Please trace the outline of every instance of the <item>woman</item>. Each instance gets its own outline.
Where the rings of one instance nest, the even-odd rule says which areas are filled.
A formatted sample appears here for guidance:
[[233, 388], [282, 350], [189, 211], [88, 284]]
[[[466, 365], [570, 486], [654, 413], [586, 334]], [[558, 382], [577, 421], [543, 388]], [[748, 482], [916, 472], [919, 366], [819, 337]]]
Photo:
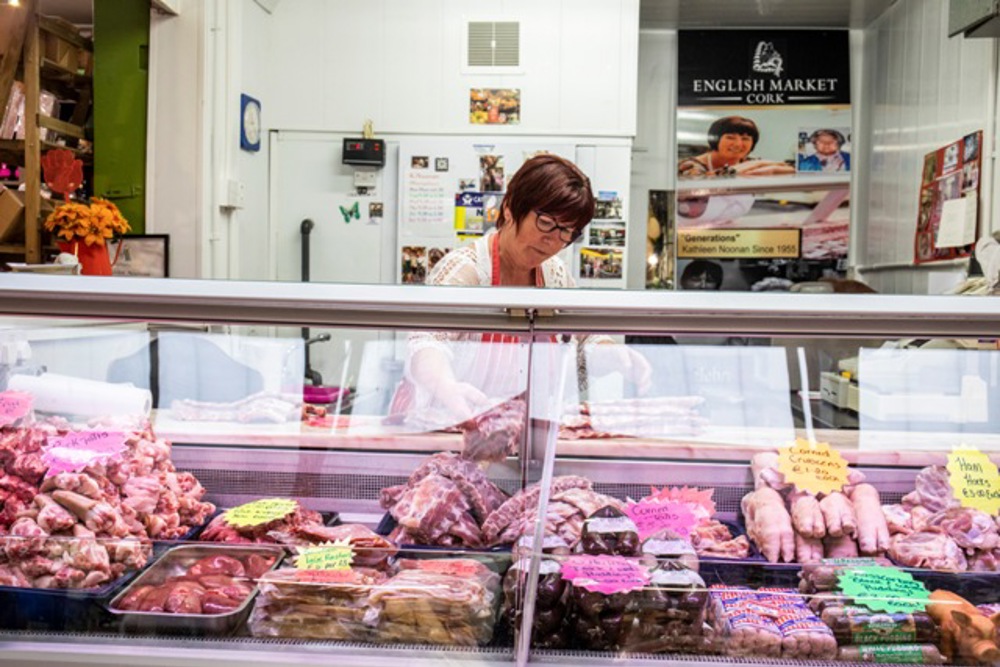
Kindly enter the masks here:
[[[450, 252], [431, 271], [426, 284], [457, 286], [575, 287], [566, 265], [556, 254], [581, 236], [594, 214], [595, 201], [588, 178], [571, 161], [545, 153], [527, 160], [511, 179], [502, 202], [497, 228], [473, 243]], [[513, 396], [525, 390], [526, 380], [520, 373], [526, 366], [526, 347], [521, 339], [512, 336], [433, 333], [415, 333], [410, 336], [406, 374], [416, 390], [416, 407], [436, 405], [446, 409], [451, 417], [460, 421], [475, 415], [491, 403], [487, 393], [494, 397]], [[591, 375], [618, 370], [642, 392], [649, 388], [651, 368], [643, 356], [605, 336], [580, 340]]]
[[679, 176], [683, 178], [791, 174], [795, 171], [793, 166], [780, 162], [750, 158], [749, 155], [759, 142], [760, 134], [756, 124], [750, 119], [738, 116], [727, 116], [718, 119], [711, 124], [708, 131], [708, 141], [709, 151], [695, 157], [682, 160], [678, 166]]

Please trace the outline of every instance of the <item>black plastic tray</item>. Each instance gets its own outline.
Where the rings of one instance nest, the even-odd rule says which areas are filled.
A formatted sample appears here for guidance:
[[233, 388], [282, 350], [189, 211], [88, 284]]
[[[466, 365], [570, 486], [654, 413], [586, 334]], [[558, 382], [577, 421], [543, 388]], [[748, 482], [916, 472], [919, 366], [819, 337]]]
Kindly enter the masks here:
[[[39, 589], [0, 586], [0, 627], [15, 630], [73, 631], [96, 631], [110, 628], [114, 623], [104, 604], [124, 588], [139, 574], [140, 570], [128, 572], [118, 579], [95, 589]], [[156, 559], [150, 557], [147, 567]]]

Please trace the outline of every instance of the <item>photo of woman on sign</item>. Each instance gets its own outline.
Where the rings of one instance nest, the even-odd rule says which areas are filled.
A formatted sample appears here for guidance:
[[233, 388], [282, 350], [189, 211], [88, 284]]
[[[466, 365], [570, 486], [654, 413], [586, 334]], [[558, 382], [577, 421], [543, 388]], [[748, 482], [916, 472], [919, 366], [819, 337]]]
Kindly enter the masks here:
[[708, 129], [707, 136], [708, 150], [700, 155], [679, 161], [677, 174], [682, 178], [708, 178], [732, 176], [767, 176], [791, 174], [795, 173], [795, 167], [786, 163], [749, 157], [761, 137], [757, 124], [753, 120], [740, 116], [725, 116], [714, 121]]

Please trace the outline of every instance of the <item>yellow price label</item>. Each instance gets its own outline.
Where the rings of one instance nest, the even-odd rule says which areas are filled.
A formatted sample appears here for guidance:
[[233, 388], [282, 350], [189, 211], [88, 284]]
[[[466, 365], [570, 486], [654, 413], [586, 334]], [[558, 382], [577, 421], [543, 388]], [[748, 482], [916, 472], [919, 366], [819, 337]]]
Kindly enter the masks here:
[[355, 553], [348, 540], [339, 540], [334, 542], [305, 548], [301, 550], [296, 560], [296, 568], [300, 570], [347, 570], [351, 567]]
[[948, 456], [948, 462], [946, 467], [949, 472], [949, 480], [955, 499], [959, 501], [963, 507], [977, 509], [991, 515], [1000, 514], [1000, 476], [997, 465], [993, 463], [985, 453], [970, 447], [953, 450]]
[[799, 490], [817, 494], [825, 494], [841, 491], [847, 480], [847, 462], [837, 450], [831, 448], [828, 443], [810, 442], [800, 438], [791, 446], [781, 448], [779, 452], [778, 469], [784, 476], [786, 482], [791, 483]]
[[299, 506], [297, 502], [289, 499], [271, 498], [254, 501], [228, 510], [225, 514], [225, 521], [230, 525], [236, 527], [253, 527], [281, 519], [295, 511]]

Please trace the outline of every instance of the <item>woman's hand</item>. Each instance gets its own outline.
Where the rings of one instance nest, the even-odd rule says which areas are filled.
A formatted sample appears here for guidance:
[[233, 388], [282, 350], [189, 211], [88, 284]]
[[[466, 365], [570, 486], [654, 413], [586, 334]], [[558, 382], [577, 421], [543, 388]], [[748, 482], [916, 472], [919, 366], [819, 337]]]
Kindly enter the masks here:
[[610, 341], [591, 346], [587, 351], [587, 364], [591, 374], [600, 376], [615, 372], [620, 372], [624, 378], [633, 384], [638, 394], [642, 395], [648, 392], [652, 383], [652, 368], [644, 356], [628, 346]]
[[438, 383], [435, 387], [433, 393], [433, 402], [444, 408], [456, 424], [466, 421], [479, 414], [489, 407], [489, 400], [480, 390], [470, 384], [453, 380], [447, 380]]

